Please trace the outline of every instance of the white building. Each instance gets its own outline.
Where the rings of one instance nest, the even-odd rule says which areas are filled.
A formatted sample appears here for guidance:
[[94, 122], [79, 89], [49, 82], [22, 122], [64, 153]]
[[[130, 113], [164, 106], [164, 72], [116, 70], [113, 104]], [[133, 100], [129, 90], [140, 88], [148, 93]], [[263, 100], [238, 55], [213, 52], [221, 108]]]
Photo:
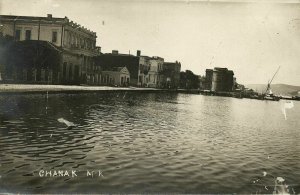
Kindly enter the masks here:
[[102, 71], [102, 84], [118, 86], [128, 86], [130, 82], [130, 74], [127, 68], [125, 67], [115, 67], [111, 69], [113, 70], [106, 70]]
[[150, 69], [148, 73], [148, 74], [145, 79], [146, 79], [146, 85], [149, 87], [160, 87], [161, 78], [160, 77], [160, 73], [163, 69], [164, 59], [160, 57], [153, 57], [149, 60], [150, 64]]
[[137, 57], [139, 57], [139, 64], [138, 81], [138, 86], [143, 87], [147, 86], [147, 76], [150, 69], [150, 59], [152, 59], [148, 56], [141, 56], [140, 50], [138, 50], [137, 53]]
[[84, 83], [93, 84], [92, 82], [98, 79], [94, 77], [98, 78], [100, 74], [96, 71], [94, 64], [93, 57], [98, 54], [96, 47], [96, 33], [91, 31], [80, 25], [69, 20], [67, 17], [61, 18], [52, 17], [49, 13], [46, 17], [15, 16], [9, 15], [0, 15], [1, 34], [4, 36], [11, 36], [16, 41], [36, 40], [47, 41], [52, 44], [63, 49], [62, 62], [60, 69], [57, 75], [57, 79], [63, 83]]

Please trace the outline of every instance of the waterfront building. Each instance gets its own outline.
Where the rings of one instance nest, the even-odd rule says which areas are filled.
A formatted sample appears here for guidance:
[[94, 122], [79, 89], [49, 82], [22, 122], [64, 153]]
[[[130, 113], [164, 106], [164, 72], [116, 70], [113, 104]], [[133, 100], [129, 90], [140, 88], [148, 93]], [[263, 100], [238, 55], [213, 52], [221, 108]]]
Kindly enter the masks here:
[[138, 49], [137, 53], [137, 57], [139, 57], [139, 65], [138, 82], [138, 86], [143, 87], [147, 87], [148, 79], [148, 75], [150, 68], [150, 61], [151, 57], [147, 56], [143, 56], [142, 57], [140, 49], [139, 51]]
[[156, 56], [152, 57], [151, 57], [149, 61], [150, 65], [150, 68], [147, 76], [146, 77], [147, 82], [146, 85], [147, 87], [158, 88], [162, 87], [162, 81], [163, 81], [162, 77], [163, 77], [161, 73], [162, 73], [163, 69], [164, 59], [160, 57]]
[[175, 62], [164, 62], [163, 65], [163, 69], [161, 73], [162, 83], [162, 87], [165, 88], [178, 88], [179, 86], [180, 79], [181, 63], [177, 61]]
[[205, 80], [205, 88], [206, 90], [210, 90], [212, 89], [213, 75], [213, 70], [211, 69], [206, 69]]
[[59, 68], [61, 63], [61, 49], [52, 45], [45, 41], [32, 41], [16, 42], [7, 40], [0, 37], [5, 43], [1, 41], [0, 46], [1, 53], [0, 62], [2, 68], [3, 76], [2, 82], [7, 83], [38, 83], [42, 84], [53, 83], [57, 83], [57, 72], [59, 72]]
[[[96, 69], [93, 59], [99, 53], [96, 47], [96, 33], [91, 31], [80, 25], [70, 20], [66, 17], [62, 18], [53, 17], [49, 13], [46, 17], [17, 16], [7, 15], [0, 15], [1, 35], [3, 37], [12, 37], [13, 40], [17, 42], [32, 42], [32, 45], [37, 43], [37, 41], [42, 41], [47, 42], [48, 46], [60, 51], [61, 58], [58, 63], [58, 67], [55, 67], [55, 72], [49, 67], [47, 67], [48, 73], [53, 72], [53, 78], [49, 83], [76, 84], [82, 83], [89, 84], [95, 84], [98, 82], [100, 75], [100, 70]], [[22, 67], [22, 71], [25, 74], [33, 74], [34, 78], [39, 78], [42, 76], [36, 74], [40, 74], [43, 65], [35, 63], [30, 68]], [[40, 57], [39, 46], [37, 49], [36, 58]], [[37, 83], [41, 81], [33, 79], [32, 81], [26, 80], [27, 81]], [[17, 64], [16, 66], [22, 66]]]
[[[139, 76], [140, 68], [139, 64], [140, 60], [139, 57], [133, 55], [127, 54], [120, 54], [117, 50], [113, 50], [112, 53], [108, 53], [99, 55], [95, 58], [95, 66], [102, 70], [112, 70], [112, 68], [121, 67], [126, 67], [129, 72], [130, 76], [130, 80], [129, 85], [134, 86], [139, 86]], [[101, 84], [105, 84], [105, 82], [101, 82]]]
[[230, 92], [234, 90], [235, 81], [233, 76], [234, 74], [232, 70], [228, 70], [227, 68], [221, 68], [217, 67], [213, 69], [206, 69], [206, 89], [211, 91], [222, 92]]
[[102, 79], [101, 84], [115, 86], [128, 86], [130, 82], [130, 74], [127, 68], [125, 67], [113, 67], [109, 70], [102, 70]]
[[198, 76], [199, 82], [199, 89], [201, 90], [205, 90], [205, 76], [198, 75], [200, 76]]
[[112, 53], [108, 53], [99, 55], [100, 56], [95, 57], [95, 62], [98, 67], [103, 70], [107, 70], [113, 67], [126, 67], [130, 74], [130, 86], [147, 87], [160, 87], [160, 73], [163, 69], [163, 65], [164, 59], [159, 57], [142, 56], [139, 49], [136, 56], [129, 54], [120, 54], [117, 50], [113, 50]]

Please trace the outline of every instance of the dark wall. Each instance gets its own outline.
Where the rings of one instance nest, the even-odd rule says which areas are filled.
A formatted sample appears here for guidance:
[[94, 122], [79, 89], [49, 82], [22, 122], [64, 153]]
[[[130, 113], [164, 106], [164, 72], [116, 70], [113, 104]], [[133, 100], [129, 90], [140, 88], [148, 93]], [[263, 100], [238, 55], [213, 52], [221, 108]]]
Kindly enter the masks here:
[[[170, 62], [164, 62], [163, 67], [163, 71], [160, 72], [161, 75], [163, 79], [162, 86], [164, 88], [177, 88], [179, 87], [180, 79], [180, 74], [181, 64], [177, 62], [174, 63]], [[171, 82], [167, 82], [167, 80], [168, 76], [171, 80]]]
[[[61, 59], [61, 55], [60, 51], [49, 43], [44, 41], [20, 41], [16, 42], [8, 37], [0, 37], [0, 63], [2, 67], [1, 69], [4, 69], [3, 74], [4, 81], [15, 82], [20, 82], [24, 81], [33, 82], [33, 74], [37, 74], [37, 81], [39, 81], [41, 76], [41, 70], [52, 70], [52, 78], [54, 78], [59, 70]], [[27, 73], [26, 79], [24, 77], [24, 69]], [[46, 75], [47, 73], [50, 71], [46, 71]]]

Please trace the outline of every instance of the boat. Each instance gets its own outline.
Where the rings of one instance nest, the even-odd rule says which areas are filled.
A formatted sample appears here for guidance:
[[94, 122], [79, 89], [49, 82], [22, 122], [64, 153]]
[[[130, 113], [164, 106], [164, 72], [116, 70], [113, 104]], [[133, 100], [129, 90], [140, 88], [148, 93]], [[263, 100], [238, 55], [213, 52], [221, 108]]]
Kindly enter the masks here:
[[300, 100], [300, 90], [297, 95], [292, 97], [293, 100]]
[[279, 101], [280, 99], [281, 98], [277, 96], [272, 93], [271, 89], [269, 89], [268, 93], [265, 93], [263, 97], [264, 100]]
[[280, 68], [280, 65], [270, 81], [268, 82], [266, 90], [264, 94], [263, 95], [263, 100], [279, 101], [280, 99], [281, 98], [273, 94], [272, 90], [271, 89], [271, 84], [275, 76], [278, 72]]

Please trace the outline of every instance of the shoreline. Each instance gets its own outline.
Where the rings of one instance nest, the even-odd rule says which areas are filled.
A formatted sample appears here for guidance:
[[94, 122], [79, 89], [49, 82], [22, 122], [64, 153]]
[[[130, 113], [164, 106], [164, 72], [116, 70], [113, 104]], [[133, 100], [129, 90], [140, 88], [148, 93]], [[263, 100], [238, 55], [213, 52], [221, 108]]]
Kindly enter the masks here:
[[[236, 98], [254, 99], [261, 100], [257, 98], [243, 97], [236, 97], [234, 92], [209, 92], [203, 91], [196, 89], [164, 89], [152, 88], [130, 87], [120, 87], [102, 86], [98, 86], [66, 85], [56, 85], [34, 84], [0, 84], [0, 95], [7, 95], [30, 94], [42, 94], [46, 93], [51, 94], [68, 94], [91, 93], [99, 93], [104, 92], [104, 93], [127, 92], [132, 92], [149, 93], [147, 92], [156, 93], [176, 93], [195, 94], [212, 96], [216, 96]], [[297, 99], [280, 97], [280, 99], [292, 100], [299, 101], [300, 99]]]
[[84, 92], [82, 93], [95, 92], [107, 92], [126, 91], [133, 91], [146, 92], [167, 91], [163, 89], [149, 88], [127, 87], [121, 87], [99, 86], [90, 86], [68, 85], [48, 85], [26, 84], [0, 84], [0, 95], [3, 94], [16, 94], [37, 93], [46, 93], [44, 92], [53, 93], [77, 93]]

